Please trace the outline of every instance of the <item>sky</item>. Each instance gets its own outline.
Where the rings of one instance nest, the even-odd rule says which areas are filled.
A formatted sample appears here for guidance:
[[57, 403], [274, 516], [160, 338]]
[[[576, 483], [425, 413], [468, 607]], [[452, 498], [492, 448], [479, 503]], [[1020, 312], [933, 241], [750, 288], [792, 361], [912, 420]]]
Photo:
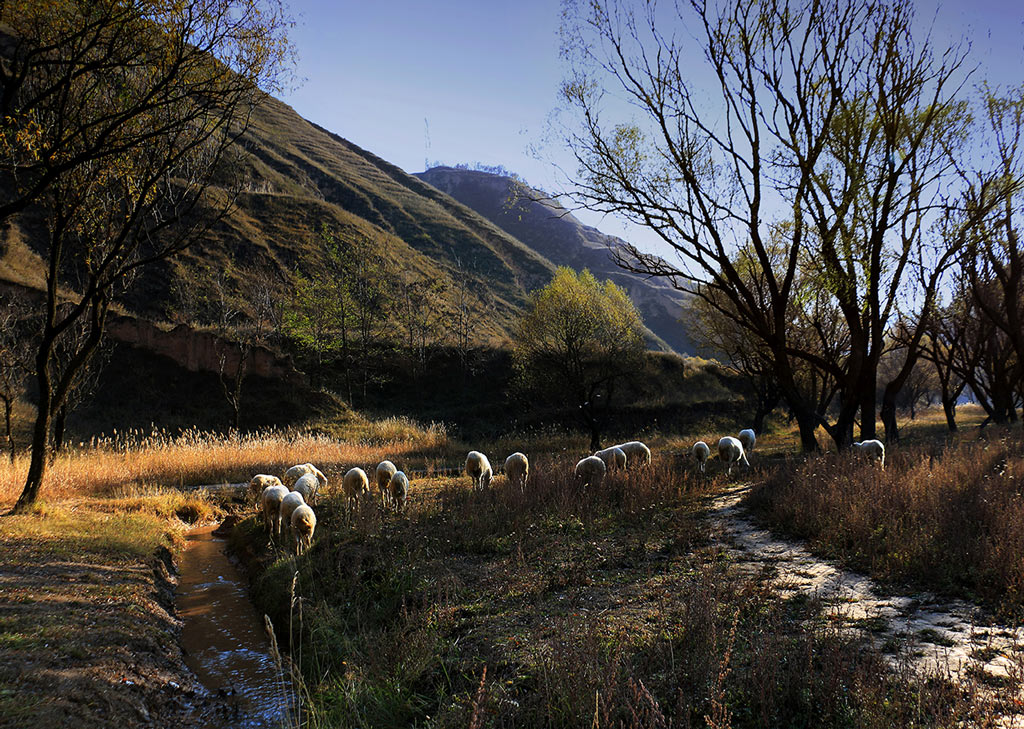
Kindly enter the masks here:
[[[551, 133], [549, 118], [558, 105], [558, 89], [567, 69], [559, 57], [558, 31], [561, 15], [560, 0], [369, 0], [289, 0], [297, 24], [290, 35], [298, 54], [296, 87], [283, 97], [299, 114], [411, 173], [423, 171], [426, 163], [500, 165], [522, 176], [529, 184], [553, 193], [563, 192], [576, 165]], [[936, 39], [967, 37], [972, 43], [971, 59], [980, 66], [975, 78], [1006, 85], [1024, 83], [1024, 0], [949, 0], [943, 3], [919, 2], [918, 20], [932, 26]], [[664, 254], [653, 234], [613, 218], [577, 210], [577, 217], [605, 232], [624, 237], [651, 251]]]

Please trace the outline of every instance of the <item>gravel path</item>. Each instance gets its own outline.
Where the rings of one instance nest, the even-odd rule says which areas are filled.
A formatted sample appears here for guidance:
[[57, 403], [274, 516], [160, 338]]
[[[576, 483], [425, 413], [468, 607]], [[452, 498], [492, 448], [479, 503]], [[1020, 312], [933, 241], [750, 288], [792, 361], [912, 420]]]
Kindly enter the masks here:
[[1017, 710], [1004, 716], [1001, 726], [1024, 727], [1024, 693], [1021, 689], [1024, 672], [1024, 629], [995, 624], [976, 606], [961, 600], [945, 600], [929, 594], [919, 594], [913, 597], [890, 595], [867, 576], [842, 569], [815, 556], [800, 544], [780, 539], [753, 523], [739, 503], [750, 488], [742, 484], [711, 497], [707, 514], [721, 534], [723, 545], [739, 568], [754, 573], [772, 567], [773, 581], [783, 598], [801, 593], [820, 597], [832, 615], [851, 629], [863, 631], [896, 662], [907, 661], [914, 669], [929, 675], [940, 673], [960, 683], [974, 678], [977, 686], [989, 690], [1016, 686], [1016, 698], [1010, 697]]

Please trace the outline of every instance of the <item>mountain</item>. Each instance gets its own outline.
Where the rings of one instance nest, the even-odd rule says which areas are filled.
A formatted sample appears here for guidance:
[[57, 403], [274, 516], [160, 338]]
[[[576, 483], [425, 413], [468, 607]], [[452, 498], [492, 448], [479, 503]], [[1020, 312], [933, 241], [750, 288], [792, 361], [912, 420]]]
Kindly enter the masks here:
[[[125, 312], [156, 321], [183, 321], [176, 292], [194, 285], [199, 270], [228, 271], [237, 287], [245, 284], [238, 269], [255, 266], [269, 271], [286, 286], [292, 273], [317, 268], [327, 255], [319, 232], [326, 225], [343, 244], [370, 240], [379, 252], [405, 274], [443, 284], [450, 300], [463, 280], [473, 321], [477, 345], [505, 341], [529, 291], [546, 283], [555, 272], [552, 263], [466, 207], [369, 152], [308, 121], [280, 101], [269, 99], [257, 108], [242, 141], [248, 153], [231, 171], [243, 179], [243, 189], [232, 211], [206, 236], [174, 259], [148, 266], [120, 302]], [[27, 215], [7, 223], [0, 233], [0, 280], [39, 289], [43, 286], [45, 267], [39, 253], [44, 238], [39, 220]]]
[[[146, 267], [117, 305], [123, 314], [158, 323], [198, 325], [197, 315], [181, 302], [200, 285], [202, 272], [225, 272], [236, 289], [243, 289], [252, 269], [267, 271], [285, 293], [296, 272], [308, 272], [323, 264], [327, 255], [321, 232], [328, 227], [343, 245], [369, 241], [401, 275], [440, 284], [443, 311], [468, 306], [475, 346], [506, 342], [530, 292], [549, 282], [556, 265], [588, 267], [598, 276], [613, 279], [628, 290], [654, 334], [647, 339], [683, 352], [690, 349], [676, 322], [683, 299], [667, 287], [624, 273], [610, 262], [606, 248], [617, 240], [585, 226], [557, 207], [524, 201], [515, 212], [502, 214], [501, 203], [508, 196], [509, 178], [438, 168], [416, 177], [302, 117], [284, 103], [269, 97], [256, 111], [242, 140], [247, 153], [231, 170], [244, 183], [233, 210], [203, 238], [178, 257]], [[0, 233], [0, 281], [40, 289], [44, 280], [42, 220], [38, 213], [7, 221]]]
[[585, 225], [551, 197], [510, 177], [473, 170], [440, 166], [415, 175], [472, 209], [556, 265], [579, 269], [588, 268], [597, 278], [610, 279], [625, 289], [643, 317], [645, 324], [664, 345], [679, 353], [693, 353], [694, 349], [680, 320], [686, 305], [686, 296], [662, 280], [644, 278], [618, 268], [610, 252], [625, 242], [619, 238], [605, 234], [593, 227]]

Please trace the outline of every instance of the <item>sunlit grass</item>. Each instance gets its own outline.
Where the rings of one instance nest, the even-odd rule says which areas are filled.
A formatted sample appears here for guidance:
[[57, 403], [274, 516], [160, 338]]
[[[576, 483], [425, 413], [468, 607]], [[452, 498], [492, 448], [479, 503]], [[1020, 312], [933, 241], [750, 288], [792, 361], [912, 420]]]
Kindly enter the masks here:
[[1024, 438], [1019, 428], [991, 428], [981, 433], [974, 428], [949, 441], [911, 438], [887, 449], [885, 469], [852, 453], [830, 453], [782, 464], [756, 489], [749, 501], [761, 516], [773, 526], [809, 541], [813, 548], [884, 580], [956, 594], [983, 601], [1017, 614], [1024, 614], [1024, 504], [1021, 499], [1021, 479], [1024, 474]]
[[[48, 470], [40, 495], [42, 499], [51, 502], [86, 496], [119, 496], [138, 493], [139, 489], [194, 486], [209, 484], [246, 482], [256, 473], [280, 474], [296, 463], [314, 462], [331, 478], [337, 478], [353, 465], [377, 464], [383, 451], [396, 458], [414, 458], [420, 462], [441, 456], [450, 445], [444, 427], [433, 425], [424, 428], [406, 419], [390, 419], [368, 426], [352, 440], [340, 441], [327, 436], [281, 433], [227, 436], [191, 431], [176, 436], [160, 433], [127, 432], [73, 446], [59, 456]], [[12, 464], [7, 461], [0, 462], [0, 507], [12, 505], [23, 487], [29, 464], [28, 455], [22, 455]]]

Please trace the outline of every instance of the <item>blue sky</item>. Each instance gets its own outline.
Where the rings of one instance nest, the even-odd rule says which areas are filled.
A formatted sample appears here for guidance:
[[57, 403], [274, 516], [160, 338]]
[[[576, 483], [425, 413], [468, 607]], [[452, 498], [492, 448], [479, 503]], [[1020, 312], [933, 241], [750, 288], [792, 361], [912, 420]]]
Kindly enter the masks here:
[[[570, 156], [556, 144], [546, 142], [547, 119], [558, 103], [558, 89], [565, 70], [559, 58], [558, 28], [562, 11], [559, 0], [521, 0], [512, 3], [489, 0], [290, 0], [289, 5], [298, 22], [291, 35], [299, 55], [297, 74], [302, 84], [283, 98], [304, 116], [411, 173], [424, 170], [424, 160], [501, 165], [522, 175], [532, 185], [556, 192], [565, 184], [555, 165], [574, 171]], [[933, 26], [937, 39], [965, 36], [972, 40], [972, 60], [981, 66], [976, 77], [1002, 84], [1024, 83], [1024, 3], [1020, 0], [951, 0], [940, 4], [920, 2], [918, 20]], [[578, 212], [583, 221], [656, 250], [653, 237], [611, 219]]]

